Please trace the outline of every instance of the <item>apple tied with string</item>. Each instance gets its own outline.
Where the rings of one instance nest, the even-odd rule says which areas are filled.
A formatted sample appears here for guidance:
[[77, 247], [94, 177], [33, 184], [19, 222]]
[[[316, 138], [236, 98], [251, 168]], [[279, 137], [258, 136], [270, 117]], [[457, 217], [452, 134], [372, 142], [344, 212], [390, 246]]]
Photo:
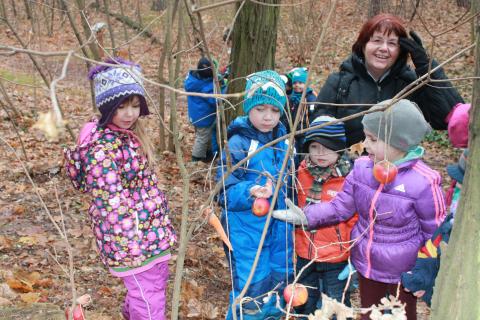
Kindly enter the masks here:
[[374, 165], [373, 170], [373, 174], [375, 179], [381, 184], [387, 184], [391, 182], [396, 178], [398, 171], [397, 167], [391, 162], [387, 160], [382, 160]]
[[[73, 310], [73, 320], [85, 320], [83, 309], [81, 305], [77, 304]], [[70, 308], [71, 307], [67, 307], [65, 311], [65, 315], [67, 320], [69, 320]]]
[[268, 199], [264, 198], [256, 198], [254, 202], [253, 201], [252, 210], [253, 214], [259, 217], [265, 216], [268, 212], [270, 207], [270, 203], [269, 203]]
[[[91, 298], [89, 294], [84, 294], [76, 299], [76, 304], [73, 310], [73, 320], [85, 320], [85, 316], [84, 312], [83, 307], [91, 302]], [[70, 317], [70, 307], [67, 307], [65, 311], [65, 315], [67, 320], [70, 320], [69, 315]]]
[[304, 285], [300, 284], [296, 283], [298, 284], [291, 284], [285, 287], [283, 294], [285, 300], [287, 304], [289, 304], [291, 299], [291, 306], [294, 307], [300, 306], [306, 303], [306, 302], [308, 298], [308, 293], [307, 289]]

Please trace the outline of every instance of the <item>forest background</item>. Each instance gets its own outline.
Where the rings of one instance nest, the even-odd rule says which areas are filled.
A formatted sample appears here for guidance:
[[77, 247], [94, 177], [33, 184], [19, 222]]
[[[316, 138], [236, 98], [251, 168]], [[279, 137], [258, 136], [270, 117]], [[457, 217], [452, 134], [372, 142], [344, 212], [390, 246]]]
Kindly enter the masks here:
[[[158, 149], [160, 161], [156, 168], [161, 189], [165, 191], [169, 200], [172, 219], [179, 233], [186, 232], [192, 238], [176, 251], [171, 262], [171, 278], [169, 289], [169, 310], [179, 309], [178, 319], [222, 319], [225, 315], [231, 280], [219, 238], [199, 214], [201, 205], [207, 202], [215, 182], [209, 166], [189, 163], [194, 134], [194, 128], [188, 123], [186, 97], [183, 93], [183, 81], [189, 69], [194, 68], [206, 46], [222, 67], [229, 63], [229, 57], [223, 35], [235, 20], [236, 1], [223, 1], [224, 5], [208, 7], [219, 1], [168, 1], [56, 1], [0, 1], [0, 12], [0, 107], [0, 252], [0, 318], [26, 319], [64, 319], [64, 310], [72, 301], [72, 296], [91, 295], [91, 301], [86, 308], [87, 319], [118, 319], [125, 291], [121, 282], [111, 276], [98, 259], [86, 211], [88, 199], [74, 190], [64, 173], [62, 147], [73, 143], [81, 125], [95, 114], [86, 70], [102, 55], [118, 54], [140, 63], [143, 68], [153, 116], [149, 116], [148, 129]], [[373, 11], [391, 12], [403, 17], [408, 28], [417, 31], [434, 57], [442, 63], [472, 43], [472, 25], [467, 19], [469, 11], [464, 2], [451, 0], [383, 1], [354, 0], [346, 1], [289, 1], [281, 1], [275, 60], [276, 71], [284, 73], [297, 66], [309, 66], [311, 87], [318, 91], [328, 75], [336, 70], [349, 53], [361, 25]], [[427, 163], [442, 173], [445, 188], [450, 184], [444, 167], [456, 161], [459, 151], [450, 146], [445, 132], [433, 132], [425, 142]], [[465, 78], [473, 75], [475, 60], [473, 50], [468, 50], [444, 66], [450, 78]], [[310, 63], [332, 3], [336, 3], [314, 65]], [[468, 103], [472, 98], [472, 80], [453, 81]], [[66, 127], [56, 133], [54, 114], [61, 109]], [[173, 285], [179, 256], [182, 263], [181, 287]], [[429, 309], [421, 302], [418, 307], [419, 319], [428, 319]], [[89, 32], [95, 25], [100, 28], [98, 32]], [[195, 8], [207, 8], [193, 13]]]

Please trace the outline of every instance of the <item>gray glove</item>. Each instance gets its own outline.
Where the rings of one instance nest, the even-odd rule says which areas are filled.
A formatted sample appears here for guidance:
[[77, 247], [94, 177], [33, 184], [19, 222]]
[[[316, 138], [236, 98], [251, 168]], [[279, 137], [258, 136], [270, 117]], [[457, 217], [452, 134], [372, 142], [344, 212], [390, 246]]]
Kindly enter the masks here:
[[291, 223], [297, 225], [307, 226], [308, 224], [307, 218], [301, 208], [297, 207], [291, 200], [287, 199], [286, 198], [286, 203], [288, 207], [288, 209], [284, 210], [275, 210], [272, 212], [272, 216], [277, 219]]

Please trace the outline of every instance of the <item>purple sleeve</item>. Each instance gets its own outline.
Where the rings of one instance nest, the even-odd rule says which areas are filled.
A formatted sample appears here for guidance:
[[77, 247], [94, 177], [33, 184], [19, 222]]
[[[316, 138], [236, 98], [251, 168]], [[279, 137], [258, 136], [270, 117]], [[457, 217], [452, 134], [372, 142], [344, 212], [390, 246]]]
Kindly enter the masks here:
[[323, 226], [335, 224], [347, 220], [355, 214], [356, 208], [353, 191], [354, 180], [353, 171], [346, 177], [342, 192], [338, 193], [333, 201], [314, 204], [309, 205], [304, 208], [304, 212], [307, 218], [309, 230], [316, 229]]
[[419, 194], [415, 204], [415, 208], [420, 225], [421, 231], [423, 234], [425, 241], [429, 240], [436, 229], [437, 229], [443, 220], [446, 212], [444, 195], [441, 186], [440, 178], [438, 177], [429, 183]]

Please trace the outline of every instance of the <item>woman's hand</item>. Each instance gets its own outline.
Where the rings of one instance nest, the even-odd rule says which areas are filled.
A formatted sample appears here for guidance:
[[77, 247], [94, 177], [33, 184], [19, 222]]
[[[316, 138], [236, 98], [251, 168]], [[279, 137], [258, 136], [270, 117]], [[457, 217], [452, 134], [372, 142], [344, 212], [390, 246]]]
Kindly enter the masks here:
[[416, 68], [427, 67], [429, 62], [429, 58], [426, 51], [423, 46], [422, 41], [418, 35], [413, 31], [409, 31], [410, 38], [400, 37], [399, 42], [401, 49], [409, 53], [414, 64]]

